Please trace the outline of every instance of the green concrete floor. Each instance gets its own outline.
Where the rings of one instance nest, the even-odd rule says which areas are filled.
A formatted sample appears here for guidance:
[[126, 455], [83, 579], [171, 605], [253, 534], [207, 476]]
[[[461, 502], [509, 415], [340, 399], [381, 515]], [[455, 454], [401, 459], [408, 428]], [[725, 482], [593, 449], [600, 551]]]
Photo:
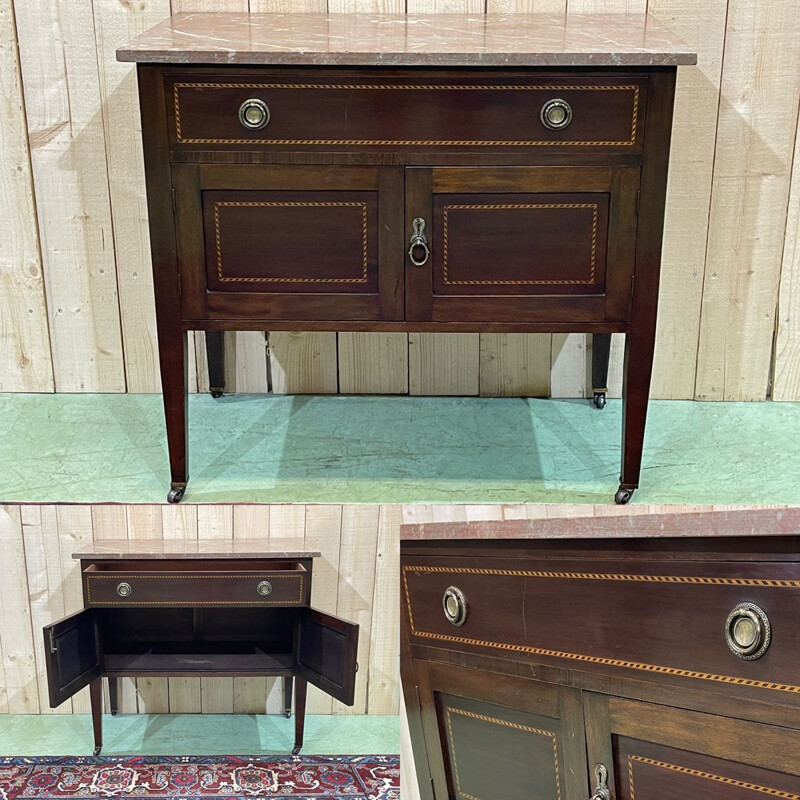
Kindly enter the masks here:
[[[104, 714], [104, 745], [101, 755], [228, 755], [289, 754], [293, 745], [294, 721], [275, 715], [166, 715], [125, 714], [114, 717]], [[87, 715], [48, 714], [44, 715], [0, 715], [0, 756], [91, 755], [93, 747], [91, 716]], [[308, 715], [306, 721], [302, 754], [347, 755], [395, 754], [400, 752], [399, 716]]]
[[[611, 503], [619, 475], [621, 403], [613, 400], [600, 412], [587, 401], [520, 399], [230, 395], [218, 401], [201, 394], [190, 400], [191, 478], [184, 502], [467, 503], [519, 502]], [[0, 501], [163, 503], [169, 483], [161, 395], [4, 394], [0, 396]], [[641, 485], [634, 501], [652, 504], [800, 504], [800, 404], [653, 401], [650, 408]]]

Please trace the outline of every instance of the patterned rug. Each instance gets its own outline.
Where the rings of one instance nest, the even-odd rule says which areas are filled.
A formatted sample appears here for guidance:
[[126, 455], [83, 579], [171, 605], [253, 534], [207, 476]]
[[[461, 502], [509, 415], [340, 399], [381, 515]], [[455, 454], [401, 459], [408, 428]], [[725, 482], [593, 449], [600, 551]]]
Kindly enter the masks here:
[[399, 756], [366, 756], [176, 757], [141, 756], [143, 757], [0, 757], [0, 800], [51, 800], [65, 798], [72, 800], [98, 800], [102, 798], [193, 800], [251, 800], [256, 799], [285, 800], [399, 800]]

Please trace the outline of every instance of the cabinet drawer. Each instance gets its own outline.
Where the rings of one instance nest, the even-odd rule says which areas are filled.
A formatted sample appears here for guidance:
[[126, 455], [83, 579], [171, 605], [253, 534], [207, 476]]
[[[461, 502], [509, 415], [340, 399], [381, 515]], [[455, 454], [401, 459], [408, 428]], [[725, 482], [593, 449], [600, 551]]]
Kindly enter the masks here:
[[[698, 684], [779, 693], [783, 699], [800, 696], [800, 564], [773, 563], [618, 561], [587, 562], [492, 559], [416, 558], [403, 564], [403, 585], [412, 642], [578, 669]], [[444, 610], [445, 594], [452, 587], [449, 597], [451, 614], [465, 608], [464, 619], [448, 620]], [[739, 641], [728, 642], [728, 629]]]
[[204, 570], [144, 571], [112, 568], [107, 565], [90, 565], [83, 571], [85, 606], [105, 607], [112, 606], [169, 606], [182, 605], [205, 606], [299, 606], [307, 604], [308, 587], [307, 572], [301, 564], [295, 563], [279, 569], [215, 571]]
[[591, 73], [567, 76], [544, 72], [476, 77], [474, 73], [414, 73], [379, 74], [314, 72], [295, 75], [260, 70], [247, 75], [211, 73], [179, 75], [168, 78], [166, 90], [172, 145], [183, 147], [231, 146], [243, 148], [286, 147], [508, 147], [550, 147], [574, 150], [608, 148], [636, 151], [641, 147], [646, 79], [638, 76], [605, 77]]

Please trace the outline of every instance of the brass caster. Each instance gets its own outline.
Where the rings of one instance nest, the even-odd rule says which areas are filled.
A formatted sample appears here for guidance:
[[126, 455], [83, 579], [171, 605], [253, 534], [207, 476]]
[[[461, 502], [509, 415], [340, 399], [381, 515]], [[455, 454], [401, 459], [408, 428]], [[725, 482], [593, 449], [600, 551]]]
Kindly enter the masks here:
[[111, 710], [110, 713], [112, 717], [117, 716], [118, 712], [117, 710]]
[[167, 502], [172, 504], [179, 503], [182, 498], [183, 498], [186, 488], [185, 484], [181, 486], [171, 488], [167, 496]]
[[284, 713], [284, 717], [287, 719], [290, 719], [292, 715], [292, 713], [291, 709], [285, 709]]
[[224, 389], [215, 387], [209, 390], [210, 394], [212, 398], [217, 399], [223, 396]]
[[602, 392], [595, 392], [593, 398], [592, 403], [598, 410], [602, 410], [606, 405], [606, 393]]
[[102, 746], [95, 746], [93, 752], [93, 756], [97, 756], [101, 753]]
[[629, 503], [632, 498], [635, 489], [627, 489], [620, 486], [615, 495], [614, 501], [618, 505], [625, 505]]
[[298, 755], [300, 751], [301, 747], [301, 745], [297, 745], [293, 748], [292, 753], [292, 755]]

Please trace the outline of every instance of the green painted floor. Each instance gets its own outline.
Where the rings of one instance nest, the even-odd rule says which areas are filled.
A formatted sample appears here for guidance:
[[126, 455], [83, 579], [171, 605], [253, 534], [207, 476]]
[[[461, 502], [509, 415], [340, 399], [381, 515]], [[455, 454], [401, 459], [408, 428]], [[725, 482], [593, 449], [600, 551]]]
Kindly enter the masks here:
[[[469, 503], [518, 502], [611, 503], [619, 473], [621, 402], [612, 400], [602, 412], [584, 400], [232, 395], [216, 401], [205, 394], [190, 400], [191, 478], [184, 502]], [[0, 500], [11, 502], [164, 502], [169, 483], [161, 395], [4, 394], [0, 396]], [[650, 406], [641, 488], [633, 498], [639, 503], [724, 504], [800, 504], [800, 404], [655, 401]]]
[[[104, 745], [101, 755], [133, 754], [152, 755], [226, 755], [289, 754], [293, 745], [294, 721], [275, 715], [155, 715], [132, 714], [113, 717], [104, 714]], [[50, 714], [0, 716], [0, 756], [91, 755], [93, 747], [91, 716], [85, 715]], [[399, 716], [308, 715], [306, 720], [302, 753], [336, 755], [396, 754], [400, 752]]]

